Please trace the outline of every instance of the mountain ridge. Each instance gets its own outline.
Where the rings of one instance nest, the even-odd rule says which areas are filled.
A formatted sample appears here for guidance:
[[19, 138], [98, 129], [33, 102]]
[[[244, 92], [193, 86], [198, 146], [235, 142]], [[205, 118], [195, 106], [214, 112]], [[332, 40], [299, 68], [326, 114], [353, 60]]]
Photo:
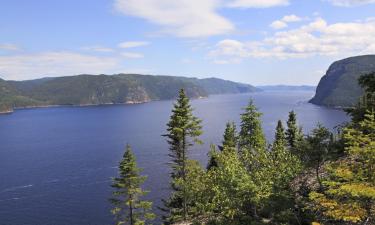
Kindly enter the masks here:
[[174, 99], [179, 89], [184, 88], [188, 96], [193, 98], [206, 97], [211, 94], [243, 93], [259, 91], [258, 89], [251, 85], [224, 80], [216, 78], [206, 78], [202, 79], [194, 78], [159, 75], [123, 74], [106, 75], [104, 74], [99, 75], [81, 74], [81, 75], [57, 77], [50, 77], [32, 80], [18, 81], [7, 81], [0, 78], [0, 112], [7, 113], [19, 108], [40, 107], [66, 105], [75, 105], [79, 106], [86, 105], [119, 104], [132, 104], [149, 102], [150, 101]]

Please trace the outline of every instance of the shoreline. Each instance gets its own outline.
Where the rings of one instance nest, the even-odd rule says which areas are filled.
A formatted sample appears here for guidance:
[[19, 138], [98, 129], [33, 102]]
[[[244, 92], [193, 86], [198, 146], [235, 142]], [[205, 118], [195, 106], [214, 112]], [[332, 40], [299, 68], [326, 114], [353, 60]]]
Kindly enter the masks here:
[[[166, 101], [175, 100], [173, 99], [157, 99], [153, 100], [149, 99], [150, 100], [140, 101], [129, 101], [122, 103], [109, 103], [89, 104], [76, 104], [56, 105], [38, 105], [34, 106], [14, 107], [14, 108], [4, 111], [0, 111], [0, 116], [3, 115], [8, 115], [13, 113], [17, 110], [29, 109], [48, 108], [70, 107], [84, 107], [99, 106], [118, 105], [133, 105], [144, 104], [157, 101]], [[210, 96], [198, 96], [190, 99], [204, 99]]]

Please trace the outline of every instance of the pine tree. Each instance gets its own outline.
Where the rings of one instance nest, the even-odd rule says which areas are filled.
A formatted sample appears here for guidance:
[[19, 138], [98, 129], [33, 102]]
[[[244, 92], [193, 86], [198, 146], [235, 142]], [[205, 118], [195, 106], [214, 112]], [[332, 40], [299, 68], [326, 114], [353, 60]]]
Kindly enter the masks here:
[[279, 146], [286, 147], [287, 143], [286, 137], [285, 135], [285, 131], [282, 123], [280, 119], [277, 124], [275, 136], [275, 140], [273, 145], [275, 146], [275, 145]]
[[241, 116], [241, 128], [239, 136], [239, 147], [241, 151], [247, 150], [250, 151], [254, 149], [264, 149], [266, 146], [266, 140], [263, 132], [260, 118], [263, 114], [258, 111], [252, 100], [250, 100], [247, 107], [244, 109], [245, 111]]
[[194, 116], [192, 107], [191, 107], [189, 98], [186, 96], [185, 91], [181, 89], [177, 100], [174, 106], [170, 120], [167, 125], [167, 129], [168, 133], [162, 136], [167, 137], [167, 141], [169, 145], [170, 152], [169, 155], [172, 159], [171, 168], [172, 166], [171, 179], [172, 177], [171, 186], [174, 192], [166, 205], [169, 210], [168, 220], [172, 221], [177, 220], [186, 220], [188, 217], [188, 207], [187, 190], [185, 190], [186, 185], [180, 185], [182, 179], [182, 182], [186, 182], [187, 171], [186, 167], [186, 163], [188, 159], [188, 149], [195, 143], [200, 143], [202, 142], [198, 139], [202, 132], [201, 120]]
[[298, 127], [297, 120], [297, 116], [295, 112], [293, 111], [292, 110], [289, 114], [288, 120], [287, 123], [286, 138], [290, 147], [292, 150], [297, 147], [297, 146], [299, 142], [303, 138], [302, 129]]
[[146, 222], [155, 218], [155, 215], [151, 212], [152, 202], [141, 200], [141, 197], [148, 193], [142, 189], [141, 186], [147, 178], [144, 176], [140, 176], [140, 170], [137, 166], [136, 160], [129, 145], [127, 145], [123, 158], [119, 165], [119, 177], [113, 179], [113, 182], [111, 186], [115, 189], [113, 196], [110, 200], [114, 207], [111, 212], [115, 215], [116, 224], [120, 225], [121, 224], [138, 225], [145, 224]]
[[[224, 132], [222, 144], [221, 146], [219, 145], [218, 147], [220, 151], [229, 150], [235, 150], [237, 146], [237, 137], [236, 126], [234, 122], [227, 122], [225, 131]], [[207, 170], [208, 170], [214, 167], [218, 166], [218, 164], [216, 158], [215, 159], [216, 154], [212, 154], [212, 153], [216, 153], [216, 148], [213, 144], [210, 147], [209, 157], [210, 157], [209, 161], [207, 165]]]
[[223, 137], [222, 147], [220, 148], [235, 148], [237, 145], [237, 137], [236, 126], [234, 122], [227, 122], [225, 131]]

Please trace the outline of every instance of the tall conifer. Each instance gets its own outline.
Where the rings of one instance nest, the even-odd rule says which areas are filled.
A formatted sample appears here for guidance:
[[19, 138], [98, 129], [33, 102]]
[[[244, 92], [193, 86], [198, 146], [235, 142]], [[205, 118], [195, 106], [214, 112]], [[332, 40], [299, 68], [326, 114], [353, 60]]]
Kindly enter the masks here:
[[264, 149], [266, 146], [266, 140], [263, 132], [260, 118], [263, 114], [258, 111], [252, 100], [250, 100], [246, 108], [244, 109], [245, 111], [241, 116], [241, 128], [239, 138], [239, 145], [241, 152], [245, 149], [249, 150], [258, 149]]
[[181, 89], [177, 100], [172, 111], [172, 114], [167, 125], [167, 134], [164, 135], [167, 139], [170, 151], [169, 155], [172, 159], [171, 168], [172, 166], [171, 179], [172, 177], [171, 186], [174, 192], [173, 191], [171, 198], [166, 204], [169, 211], [168, 220], [171, 221], [186, 220], [188, 217], [188, 207], [187, 190], [185, 190], [186, 185], [180, 185], [182, 179], [182, 183], [186, 182], [187, 172], [187, 168], [186, 164], [188, 159], [188, 149], [195, 143], [201, 143], [199, 137], [202, 133], [201, 120], [194, 116], [192, 107], [191, 107], [189, 98], [186, 96], [185, 91]]
[[113, 182], [111, 186], [115, 189], [113, 196], [110, 200], [114, 207], [111, 212], [115, 215], [116, 225], [124, 224], [135, 225], [144, 224], [148, 221], [154, 219], [155, 215], [151, 213], [152, 203], [148, 201], [141, 200], [141, 197], [148, 193], [142, 189], [141, 186], [147, 178], [139, 174], [140, 170], [137, 166], [136, 160], [129, 145], [127, 145], [123, 158], [119, 165], [119, 177], [113, 179]]
[[297, 116], [295, 112], [293, 111], [292, 110], [289, 114], [288, 120], [287, 123], [286, 138], [290, 147], [293, 149], [296, 148], [299, 142], [303, 137], [302, 130], [299, 126], [298, 128], [297, 120]]

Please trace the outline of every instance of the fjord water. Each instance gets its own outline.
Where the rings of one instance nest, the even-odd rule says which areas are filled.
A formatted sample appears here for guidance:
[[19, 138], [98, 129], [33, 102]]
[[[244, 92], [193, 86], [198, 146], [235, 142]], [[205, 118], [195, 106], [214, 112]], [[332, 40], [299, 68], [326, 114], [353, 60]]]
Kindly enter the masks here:
[[[122, 156], [126, 142], [131, 144], [140, 166], [149, 177], [144, 187], [152, 192], [148, 196], [156, 205], [160, 205], [160, 199], [168, 195], [168, 146], [161, 135], [165, 130], [172, 106], [172, 101], [159, 101], [146, 104], [80, 107], [64, 107], [18, 110], [12, 114], [0, 116], [0, 224], [15, 225], [97, 225], [113, 224], [108, 200], [111, 192], [110, 179], [116, 175], [118, 163]], [[309, 91], [295, 91], [291, 92], [263, 92], [248, 94], [210, 96], [209, 98], [193, 100], [192, 104], [195, 109], [195, 114], [203, 120], [204, 134], [202, 138], [205, 144], [195, 148], [191, 152], [192, 157], [201, 161], [204, 167], [207, 160], [207, 154], [210, 143], [220, 144], [226, 121], [235, 121], [238, 125], [241, 111], [251, 96], [263, 114], [263, 125], [268, 141], [272, 140], [275, 127], [278, 119], [286, 120], [290, 110], [296, 110], [300, 124], [306, 132], [312, 129], [318, 122], [332, 129], [337, 125], [349, 120], [343, 111], [316, 106], [306, 102], [315, 94]]]

